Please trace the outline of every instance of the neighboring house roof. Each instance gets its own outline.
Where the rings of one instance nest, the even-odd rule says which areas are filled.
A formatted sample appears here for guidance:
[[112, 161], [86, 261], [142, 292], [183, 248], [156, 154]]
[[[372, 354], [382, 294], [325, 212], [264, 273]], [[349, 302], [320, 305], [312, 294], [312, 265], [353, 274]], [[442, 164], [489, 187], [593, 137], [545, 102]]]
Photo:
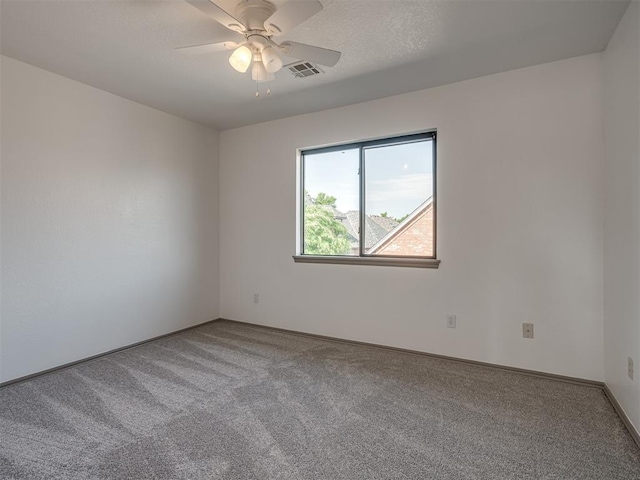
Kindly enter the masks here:
[[[399, 225], [395, 219], [378, 215], [367, 215], [365, 218], [365, 249], [369, 249], [378, 243]], [[352, 210], [345, 213], [338, 210], [335, 206], [329, 205], [320, 205], [325, 209], [331, 212], [336, 220], [340, 221], [346, 228], [349, 240], [354, 248], [359, 248], [359, 211]], [[304, 201], [315, 204], [315, 200], [307, 194]]]
[[[365, 218], [365, 250], [374, 245], [387, 235], [398, 224], [395, 220], [377, 215], [367, 215]], [[336, 216], [336, 219], [340, 220], [346, 228], [349, 235], [352, 239], [352, 243], [358, 244], [359, 216], [359, 211], [349, 211], [341, 216]]]
[[389, 232], [399, 225], [398, 221], [393, 218], [388, 216], [376, 215], [371, 215], [370, 218], [381, 226], [386, 232]]
[[432, 196], [418, 207], [396, 228], [383, 237], [368, 250], [367, 254], [373, 254], [377, 252], [395, 241], [399, 237], [412, 228], [418, 219], [422, 218], [425, 213], [433, 206], [433, 198]]
[[340, 217], [336, 217], [346, 228], [352, 242], [357, 244], [359, 239], [358, 232], [359, 225], [358, 212], [356, 211], [351, 211], [344, 213], [342, 213]]

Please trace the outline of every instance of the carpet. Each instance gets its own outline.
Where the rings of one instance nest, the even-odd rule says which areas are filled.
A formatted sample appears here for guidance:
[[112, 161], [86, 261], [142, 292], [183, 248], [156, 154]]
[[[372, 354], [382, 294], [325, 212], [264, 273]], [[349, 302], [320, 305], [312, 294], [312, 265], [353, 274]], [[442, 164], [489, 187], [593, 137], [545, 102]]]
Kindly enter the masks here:
[[225, 321], [219, 321], [0, 389], [0, 479], [346, 479], [574, 479], [623, 480], [640, 479], [640, 452], [601, 389], [429, 357], [302, 336]]

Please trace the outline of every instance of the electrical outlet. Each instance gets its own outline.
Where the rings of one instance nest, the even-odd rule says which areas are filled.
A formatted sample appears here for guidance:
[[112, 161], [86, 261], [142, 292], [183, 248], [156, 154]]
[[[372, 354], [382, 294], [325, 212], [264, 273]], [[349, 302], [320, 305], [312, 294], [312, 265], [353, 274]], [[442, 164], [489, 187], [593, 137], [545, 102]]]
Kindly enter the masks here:
[[628, 357], [628, 375], [631, 380], [635, 379], [634, 378], [634, 362], [632, 358], [630, 357]]
[[451, 314], [447, 314], [446, 318], [447, 320], [447, 328], [456, 328], [456, 319], [457, 321], [456, 315]]
[[522, 324], [523, 334], [523, 338], [527, 338], [532, 339], [534, 338], [534, 327], [533, 323], [524, 323]]
[[255, 304], [259, 304], [260, 302], [260, 294], [258, 293], [254, 293], [253, 296], [253, 303]]

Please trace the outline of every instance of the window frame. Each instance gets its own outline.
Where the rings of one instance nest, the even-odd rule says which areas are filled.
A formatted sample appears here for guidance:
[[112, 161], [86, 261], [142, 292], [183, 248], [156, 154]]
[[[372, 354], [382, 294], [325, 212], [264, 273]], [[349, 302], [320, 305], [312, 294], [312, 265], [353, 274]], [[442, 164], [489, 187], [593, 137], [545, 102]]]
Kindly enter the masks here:
[[[348, 143], [316, 148], [298, 149], [297, 202], [297, 254], [292, 257], [296, 263], [313, 263], [390, 266], [403, 267], [438, 268], [441, 261], [437, 258], [437, 130], [422, 132]], [[432, 167], [433, 183], [432, 203], [433, 207], [433, 256], [394, 256], [372, 255], [364, 253], [366, 237], [365, 229], [366, 199], [365, 150], [369, 148], [392, 146], [424, 141], [431, 140], [432, 146], [433, 169]], [[359, 163], [359, 255], [313, 255], [304, 253], [304, 236], [305, 166], [305, 155], [329, 153], [348, 149], [358, 149]]]

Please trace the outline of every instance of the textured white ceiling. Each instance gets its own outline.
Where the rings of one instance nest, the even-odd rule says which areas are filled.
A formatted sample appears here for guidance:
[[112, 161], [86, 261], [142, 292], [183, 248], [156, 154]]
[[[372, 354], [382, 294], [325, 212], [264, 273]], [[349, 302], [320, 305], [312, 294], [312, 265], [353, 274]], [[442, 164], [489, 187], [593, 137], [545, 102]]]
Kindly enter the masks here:
[[[174, 52], [175, 47], [226, 40], [229, 31], [182, 0], [109, 1], [79, 0], [0, 0], [1, 50], [2, 54], [130, 99], [218, 129], [229, 128], [369, 100], [522, 67], [603, 50], [628, 5], [628, 0], [333, 0], [321, 0], [324, 10], [282, 38], [343, 51], [340, 62], [321, 76], [295, 79], [287, 70], [281, 70], [271, 84], [272, 96], [255, 98], [255, 85], [248, 74], [239, 74], [228, 65], [228, 52], [199, 56], [184, 56]], [[218, 5], [231, 9], [236, 0], [217, 0]], [[271, 0], [278, 6], [286, 0]]]

